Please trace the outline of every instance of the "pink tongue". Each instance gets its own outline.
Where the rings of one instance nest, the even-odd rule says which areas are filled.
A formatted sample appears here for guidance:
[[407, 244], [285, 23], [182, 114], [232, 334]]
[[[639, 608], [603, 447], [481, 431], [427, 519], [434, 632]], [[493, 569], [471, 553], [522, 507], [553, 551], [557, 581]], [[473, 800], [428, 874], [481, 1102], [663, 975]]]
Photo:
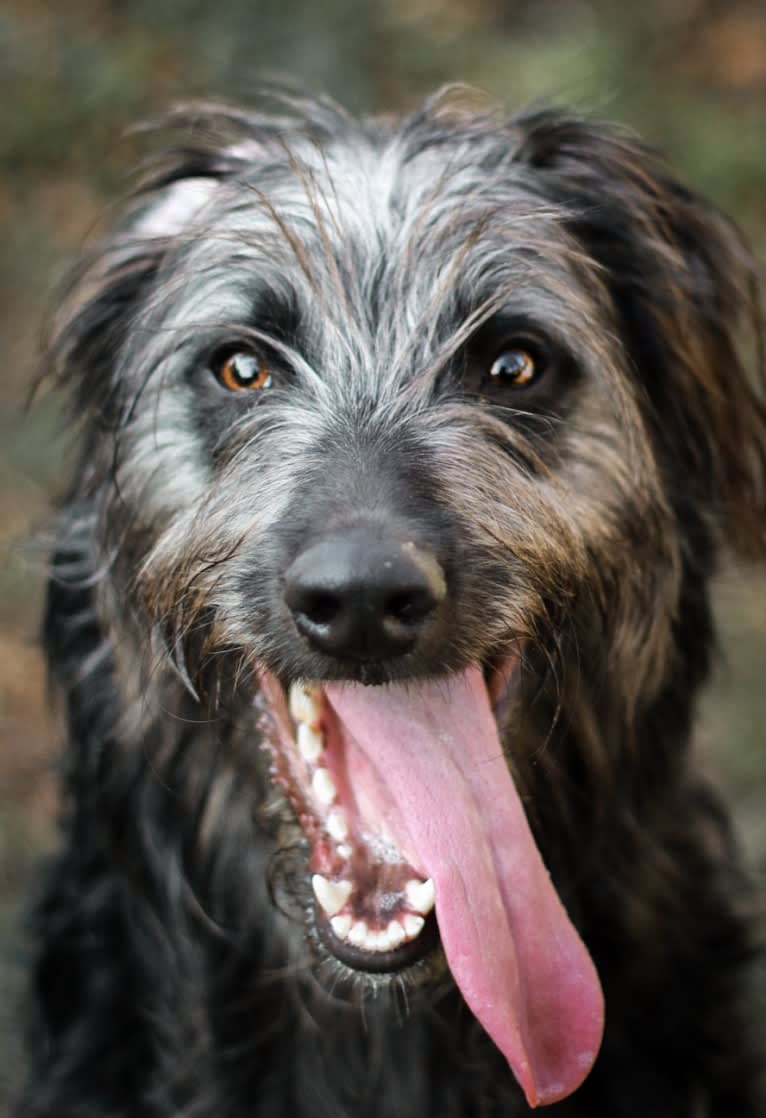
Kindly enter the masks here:
[[342, 725], [346, 748], [363, 752], [366, 766], [377, 771], [391, 806], [388, 818], [393, 836], [435, 883], [437, 920], [449, 966], [467, 1004], [508, 1060], [531, 1106], [556, 1102], [576, 1089], [590, 1070], [600, 1045], [603, 1025], [603, 997], [593, 963], [559, 900], [536, 847], [503, 754], [481, 671], [473, 666], [460, 675], [422, 683], [375, 687], [325, 683], [325, 692]]

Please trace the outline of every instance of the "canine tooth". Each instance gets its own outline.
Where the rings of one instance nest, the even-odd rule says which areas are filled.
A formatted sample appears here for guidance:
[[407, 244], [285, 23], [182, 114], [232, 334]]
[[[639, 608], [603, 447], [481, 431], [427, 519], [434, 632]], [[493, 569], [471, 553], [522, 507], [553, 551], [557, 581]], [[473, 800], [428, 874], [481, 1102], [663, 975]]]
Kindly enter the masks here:
[[352, 883], [347, 881], [330, 882], [327, 878], [315, 873], [312, 877], [312, 886], [318, 902], [328, 917], [334, 917], [346, 903], [352, 891]]
[[321, 713], [320, 706], [311, 690], [307, 685], [299, 683], [292, 683], [289, 689], [288, 703], [290, 714], [296, 723], [314, 724], [318, 721]]
[[344, 814], [340, 809], [335, 809], [328, 814], [326, 822], [326, 829], [329, 835], [338, 842], [343, 842], [348, 836], [348, 825]]
[[408, 939], [414, 939], [421, 931], [425, 922], [423, 917], [410, 914], [405, 914], [402, 920], [403, 928]]
[[297, 729], [297, 740], [298, 748], [304, 760], [309, 763], [316, 763], [323, 752], [324, 746], [324, 741], [322, 735], [305, 722], [299, 722]]
[[353, 924], [347, 936], [349, 942], [358, 947], [366, 947], [368, 934], [367, 926], [364, 921], [358, 921]]
[[423, 882], [413, 879], [407, 882], [405, 889], [405, 896], [410, 906], [418, 913], [425, 916], [433, 909], [435, 901], [435, 889], [433, 880], [429, 878]]
[[402, 925], [399, 921], [394, 919], [390, 921], [387, 931], [390, 947], [395, 948], [402, 944], [406, 938], [406, 934]]
[[348, 844], [343, 843], [337, 847], [337, 852], [342, 858], [347, 859], [351, 858], [352, 852], [352, 847]]
[[315, 772], [312, 779], [312, 788], [317, 799], [323, 806], [329, 806], [335, 800], [337, 793], [335, 782], [329, 770], [323, 767], [319, 767]]
[[352, 924], [352, 917], [348, 914], [342, 914], [334, 917], [330, 919], [330, 925], [334, 933], [340, 940], [347, 940]]

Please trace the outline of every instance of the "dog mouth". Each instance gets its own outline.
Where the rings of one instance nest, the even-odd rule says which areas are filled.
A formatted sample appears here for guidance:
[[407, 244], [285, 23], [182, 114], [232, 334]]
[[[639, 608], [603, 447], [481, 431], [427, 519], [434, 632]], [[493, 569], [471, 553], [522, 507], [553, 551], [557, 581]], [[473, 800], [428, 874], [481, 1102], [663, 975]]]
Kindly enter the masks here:
[[260, 671], [260, 723], [271, 757], [271, 779], [282, 787], [310, 844], [309, 862], [318, 932], [327, 949], [350, 969], [369, 972], [397, 972], [415, 963], [440, 941], [453, 977], [470, 1009], [506, 1057], [531, 1106], [556, 1101], [571, 1093], [587, 1075], [599, 1048], [603, 1024], [603, 1000], [595, 969], [551, 882], [533, 838], [500, 741], [497, 717], [517, 672], [517, 658], [510, 657], [488, 674], [478, 664], [444, 677], [376, 685], [346, 682], [295, 681], [285, 690], [273, 674]]
[[393, 973], [411, 965], [436, 946], [438, 939], [433, 911], [435, 899], [434, 882], [419, 868], [409, 840], [397, 839], [389, 819], [395, 809], [378, 772], [358, 749], [349, 748], [348, 735], [321, 683], [301, 681], [291, 683], [286, 692], [272, 675], [261, 673], [261, 689], [279, 745], [275, 749], [273, 731], [264, 735], [272, 754], [272, 780], [283, 787], [311, 847], [309, 862], [317, 931], [329, 952], [352, 969], [373, 973]]

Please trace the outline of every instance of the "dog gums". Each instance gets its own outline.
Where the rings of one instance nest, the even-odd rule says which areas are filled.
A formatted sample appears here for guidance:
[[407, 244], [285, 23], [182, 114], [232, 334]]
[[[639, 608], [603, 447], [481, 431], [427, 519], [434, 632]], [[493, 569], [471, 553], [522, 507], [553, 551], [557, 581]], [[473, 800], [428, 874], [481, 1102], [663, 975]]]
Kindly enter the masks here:
[[512, 1118], [544, 1104], [564, 1118], [759, 1118], [761, 1057], [754, 1032], [755, 902], [722, 804], [696, 767], [691, 726], [714, 646], [709, 586], [726, 546], [757, 560], [765, 553], [766, 425], [758, 272], [734, 224], [680, 184], [659, 157], [621, 129], [554, 108], [507, 117], [462, 90], [445, 90], [409, 117], [357, 121], [326, 100], [273, 95], [268, 112], [200, 103], [176, 110], [157, 128], [154, 159], [118, 222], [79, 265], [55, 321], [46, 362], [72, 399], [72, 421], [84, 430], [80, 466], [57, 516], [44, 632], [52, 677], [65, 698], [68, 726], [60, 845], [35, 908], [29, 1075], [18, 1118], [459, 1118]]

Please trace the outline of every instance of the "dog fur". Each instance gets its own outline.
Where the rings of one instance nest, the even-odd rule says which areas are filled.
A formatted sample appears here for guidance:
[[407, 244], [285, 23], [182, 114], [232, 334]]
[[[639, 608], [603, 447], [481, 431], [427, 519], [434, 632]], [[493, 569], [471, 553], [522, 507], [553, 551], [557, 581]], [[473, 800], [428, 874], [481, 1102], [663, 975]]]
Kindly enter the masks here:
[[[497, 718], [509, 768], [555, 888], [596, 966], [606, 1005], [601, 1054], [581, 1087], [552, 1106], [564, 1118], [755, 1118], [763, 1113], [753, 1024], [751, 900], [723, 807], [696, 769], [689, 736], [714, 644], [709, 585], [725, 543], [757, 559], [765, 553], [766, 409], [755, 363], [761, 335], [757, 271], [734, 225], [676, 181], [659, 158], [627, 133], [562, 110], [537, 110], [511, 118], [450, 90], [404, 120], [355, 121], [329, 102], [285, 98], [271, 115], [209, 104], [180, 110], [163, 123], [164, 146], [118, 224], [84, 260], [62, 304], [49, 353], [84, 433], [79, 468], [58, 520], [44, 634], [53, 677], [65, 697], [70, 739], [64, 763], [63, 840], [37, 907], [31, 1069], [18, 1114], [24, 1118], [361, 1118], [523, 1115], [529, 1108], [509, 1066], [458, 993], [437, 943], [423, 959], [392, 974], [366, 974], [334, 958], [318, 931], [308, 869], [311, 847], [263, 741], [272, 733], [257, 676], [410, 688], [517, 657]], [[305, 637], [285, 600], [285, 573], [308, 546], [373, 524], [381, 540], [405, 531], [437, 562], [447, 589], [436, 619], [404, 652], [340, 656]], [[492, 355], [519, 336], [545, 370], [530, 391], [487, 387]], [[263, 392], [227, 392], [215, 377], [222, 345], [260, 354], [272, 379]]]

